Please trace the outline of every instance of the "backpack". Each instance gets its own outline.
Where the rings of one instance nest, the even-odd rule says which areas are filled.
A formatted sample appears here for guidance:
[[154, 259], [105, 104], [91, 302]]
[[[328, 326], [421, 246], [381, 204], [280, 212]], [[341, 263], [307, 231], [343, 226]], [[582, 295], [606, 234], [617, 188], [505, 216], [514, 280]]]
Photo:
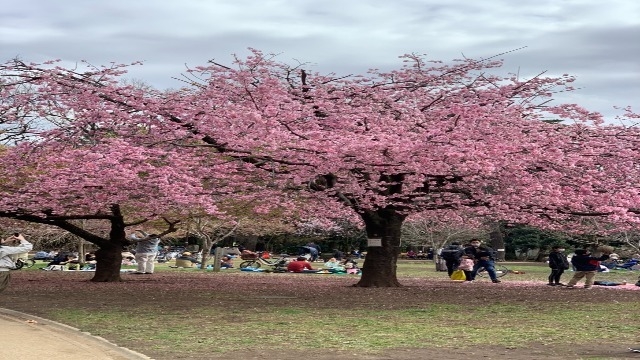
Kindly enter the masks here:
[[458, 247], [449, 246], [451, 247], [446, 248], [442, 250], [440, 255], [443, 259], [448, 260], [457, 260], [462, 255], [462, 251], [463, 250]]

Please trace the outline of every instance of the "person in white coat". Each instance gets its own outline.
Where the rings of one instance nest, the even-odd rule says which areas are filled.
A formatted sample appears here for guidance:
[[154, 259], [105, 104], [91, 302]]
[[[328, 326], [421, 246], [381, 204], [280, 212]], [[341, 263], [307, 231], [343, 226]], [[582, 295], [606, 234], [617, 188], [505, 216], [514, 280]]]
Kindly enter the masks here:
[[23, 235], [16, 233], [14, 235], [4, 240], [0, 246], [0, 292], [4, 291], [7, 287], [9, 283], [11, 274], [10, 270], [15, 268], [15, 264], [12, 255], [27, 253], [33, 249], [33, 245], [25, 239]]
[[148, 234], [141, 230], [137, 230], [129, 236], [129, 240], [133, 243], [136, 243], [136, 249], [135, 258], [137, 265], [137, 270], [134, 274], [153, 274], [155, 261], [158, 251], [158, 246], [160, 242], [160, 238], [155, 234]]

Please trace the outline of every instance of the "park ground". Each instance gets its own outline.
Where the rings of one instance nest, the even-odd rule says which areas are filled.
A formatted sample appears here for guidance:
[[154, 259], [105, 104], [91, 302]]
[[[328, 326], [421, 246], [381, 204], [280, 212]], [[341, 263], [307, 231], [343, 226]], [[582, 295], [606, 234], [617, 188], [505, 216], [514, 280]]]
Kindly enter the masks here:
[[[484, 279], [471, 284], [449, 281], [444, 273], [435, 271], [433, 263], [428, 261], [399, 261], [398, 273], [402, 288], [357, 288], [352, 286], [358, 279], [356, 275], [338, 275], [251, 273], [227, 270], [218, 273], [160, 267], [154, 275], [124, 275], [122, 283], [91, 283], [89, 272], [22, 270], [14, 272], [11, 286], [0, 296], [0, 306], [57, 321], [105, 338], [117, 344], [158, 359], [307, 359], [312, 360], [345, 359], [438, 359], [445, 358], [494, 359], [640, 359], [640, 355], [628, 352], [628, 347], [640, 344], [640, 288], [633, 285], [639, 272], [619, 271], [597, 275], [600, 280], [629, 281], [627, 286], [568, 289], [546, 286], [547, 267], [539, 264], [508, 264], [510, 268], [525, 273], [507, 275], [501, 284], [494, 284]], [[570, 272], [562, 279], [568, 282]]]

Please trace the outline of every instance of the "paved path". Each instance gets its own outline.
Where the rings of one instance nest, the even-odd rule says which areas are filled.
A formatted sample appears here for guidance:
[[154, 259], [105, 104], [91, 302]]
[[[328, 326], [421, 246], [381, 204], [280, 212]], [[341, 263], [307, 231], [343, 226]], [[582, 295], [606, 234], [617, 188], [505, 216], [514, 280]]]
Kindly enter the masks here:
[[151, 358], [111, 343], [104, 339], [90, 335], [72, 327], [34, 316], [6, 309], [0, 308], [0, 360], [13, 360], [22, 358], [56, 360], [138, 360]]

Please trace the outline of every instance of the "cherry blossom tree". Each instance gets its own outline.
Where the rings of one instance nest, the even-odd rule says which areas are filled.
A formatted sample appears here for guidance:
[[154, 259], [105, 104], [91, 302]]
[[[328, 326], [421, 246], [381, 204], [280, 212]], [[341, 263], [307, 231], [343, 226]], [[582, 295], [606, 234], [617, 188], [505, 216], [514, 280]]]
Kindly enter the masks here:
[[[573, 216], [602, 216], [614, 221], [638, 222], [634, 205], [638, 203], [636, 153], [639, 138], [635, 127], [604, 126], [599, 115], [572, 104], [552, 105], [553, 93], [572, 90], [573, 77], [539, 75], [525, 80], [513, 75], [497, 76], [501, 61], [462, 59], [446, 64], [413, 54], [403, 56], [404, 65], [393, 71], [370, 70], [365, 76], [315, 75], [304, 70], [304, 63], [292, 67], [258, 51], [227, 66], [213, 62], [186, 72], [183, 89], [161, 92], [117, 83], [126, 67], [120, 65], [83, 71], [16, 62], [5, 64], [4, 72], [12, 76], [13, 91], [25, 84], [37, 87], [36, 95], [18, 96], [6, 106], [10, 111], [20, 104], [20, 113], [3, 111], [10, 124], [41, 117], [59, 127], [44, 137], [59, 144], [82, 143], [80, 148], [61, 151], [92, 166], [96, 154], [110, 154], [109, 166], [127, 181], [109, 185], [106, 180], [85, 182], [54, 154], [48, 157], [47, 174], [58, 176], [35, 186], [39, 191], [0, 204], [6, 215], [15, 217], [27, 207], [51, 217], [82, 205], [88, 211], [106, 213], [105, 204], [111, 205], [111, 215], [120, 213], [112, 204], [138, 205], [125, 201], [143, 196], [145, 212], [152, 216], [176, 203], [176, 210], [186, 203], [213, 212], [200, 195], [215, 184], [231, 187], [242, 184], [249, 171], [257, 183], [279, 192], [307, 191], [337, 210], [349, 209], [362, 218], [369, 238], [380, 238], [382, 246], [369, 248], [358, 286], [400, 286], [395, 273], [402, 224], [409, 214], [447, 209], [469, 211], [512, 222], [527, 222], [537, 226], [560, 226]], [[96, 187], [111, 189], [96, 204], [78, 203], [71, 195]], [[164, 177], [165, 171], [185, 176], [185, 184], [165, 181], [141, 187], [138, 192], [127, 185]], [[40, 174], [38, 163], [24, 163], [23, 158], [7, 156], [2, 161], [19, 161], [21, 173]], [[132, 162], [148, 164], [143, 172], [131, 170]], [[177, 196], [174, 185], [183, 188], [190, 196]], [[295, 201], [274, 204], [286, 208], [295, 207]], [[217, 166], [227, 166], [230, 171], [210, 170]], [[58, 193], [68, 186], [75, 192]], [[16, 180], [13, 189], [25, 189]], [[91, 153], [76, 155], [91, 146]], [[211, 174], [225, 174], [214, 181]], [[144, 157], [129, 161], [139, 152]], [[48, 200], [40, 204], [36, 195]]]
[[[98, 263], [93, 281], [118, 281], [120, 276], [121, 253], [123, 246], [129, 245], [125, 231], [127, 226], [143, 224], [151, 219], [163, 216], [167, 218], [167, 230], [158, 232], [162, 235], [175, 231], [177, 220], [187, 209], [212, 214], [217, 212], [211, 200], [217, 189], [207, 187], [203, 180], [209, 178], [196, 163], [188, 164], [177, 154], [164, 150], [139, 147], [116, 138], [91, 146], [76, 146], [57, 142], [19, 145], [4, 153], [1, 160], [14, 166], [6, 166], [2, 176], [3, 197], [0, 201], [0, 216], [60, 227], [100, 247], [96, 254]], [[92, 232], [76, 224], [78, 220], [106, 221], [109, 225], [107, 236]], [[203, 175], [198, 179], [195, 174]]]
[[409, 214], [426, 211], [470, 209], [478, 214], [513, 222], [525, 222], [545, 226], [562, 226], [562, 221], [577, 215], [637, 218], [631, 210], [637, 201], [637, 190], [620, 178], [636, 178], [637, 170], [630, 167], [631, 149], [638, 143], [635, 129], [603, 126], [600, 115], [571, 104], [551, 105], [553, 92], [572, 90], [573, 78], [567, 75], [554, 77], [541, 74], [530, 79], [520, 79], [514, 75], [502, 77], [491, 74], [502, 64], [497, 61], [464, 59], [452, 64], [430, 63], [420, 56], [404, 55], [405, 67], [389, 72], [371, 71], [365, 76], [342, 77], [307, 73], [299, 67], [290, 67], [256, 51], [252, 57], [236, 61], [233, 68], [215, 63], [193, 69], [189, 103], [182, 102], [180, 122], [186, 122], [206, 136], [206, 142], [220, 153], [268, 168], [282, 184], [295, 184], [337, 199], [362, 217], [369, 237], [382, 239], [382, 246], [369, 248], [359, 286], [399, 286], [395, 272], [402, 223]]

